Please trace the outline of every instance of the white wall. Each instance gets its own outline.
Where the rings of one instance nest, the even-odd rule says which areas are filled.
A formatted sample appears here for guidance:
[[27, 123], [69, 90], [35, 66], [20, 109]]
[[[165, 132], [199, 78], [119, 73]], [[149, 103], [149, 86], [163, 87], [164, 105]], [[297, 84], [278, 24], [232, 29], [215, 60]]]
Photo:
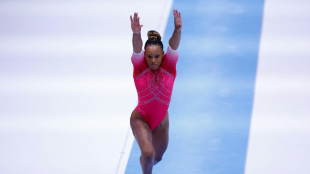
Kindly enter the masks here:
[[148, 1], [137, 0], [131, 1], [120, 0], [116, 1], [77, 1], [73, 0], [57, 1], [23, 1], [12, 0], [1, 1], [0, 10], [0, 131], [0, 174], [15, 173], [55, 173], [60, 174], [77, 173], [124, 173], [125, 168], [133, 140], [129, 124], [129, 117], [137, 102], [136, 93], [132, 77], [132, 65], [130, 59], [132, 52], [130, 17], [135, 11], [139, 12], [141, 22], [144, 26], [141, 31], [145, 42], [147, 31], [151, 29], [158, 30], [163, 36], [168, 17], [171, 12], [172, 0]]
[[306, 174], [310, 173], [310, 98], [310, 1], [306, 0], [265, 0], [264, 12], [259, 57], [256, 81], [254, 102], [249, 141], [245, 171], [246, 174]]

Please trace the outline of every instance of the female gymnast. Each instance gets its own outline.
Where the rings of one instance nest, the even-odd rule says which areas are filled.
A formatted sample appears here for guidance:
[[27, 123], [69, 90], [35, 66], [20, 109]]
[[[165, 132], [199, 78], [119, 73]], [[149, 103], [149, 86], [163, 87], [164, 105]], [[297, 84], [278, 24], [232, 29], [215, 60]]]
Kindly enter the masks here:
[[140, 162], [142, 170], [144, 174], [151, 174], [153, 166], [161, 160], [163, 155], [167, 148], [168, 144], [169, 119], [168, 114], [168, 108], [170, 103], [174, 82], [176, 75], [176, 65], [178, 58], [178, 54], [177, 49], [180, 42], [182, 25], [181, 14], [177, 10], [173, 10], [175, 29], [169, 41], [169, 45], [165, 55], [164, 52], [160, 34], [154, 30], [148, 31], [148, 39], [144, 46], [144, 52], [142, 49], [141, 29], [142, 25], [140, 25], [138, 14], [134, 12], [134, 17], [130, 16], [131, 22], [131, 28], [133, 32], [133, 36], [132, 40], [133, 44], [133, 53], [131, 59], [134, 69], [133, 76], [138, 95], [138, 104], [131, 115], [130, 122], [132, 131], [141, 151]]

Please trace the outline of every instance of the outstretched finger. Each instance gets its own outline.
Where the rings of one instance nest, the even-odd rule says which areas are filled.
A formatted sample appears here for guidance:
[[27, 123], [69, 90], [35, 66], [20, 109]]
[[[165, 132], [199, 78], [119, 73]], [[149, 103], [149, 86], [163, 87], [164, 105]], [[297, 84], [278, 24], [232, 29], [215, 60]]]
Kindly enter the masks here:
[[175, 10], [174, 12], [174, 16], [175, 18], [179, 18], [179, 14], [180, 14], [178, 10]]
[[138, 13], [136, 11], [135, 16], [135, 18], [134, 19], [136, 23], [138, 20]]
[[132, 23], [133, 21], [132, 16], [130, 14], [130, 19]]
[[176, 17], [178, 17], [179, 13], [178, 10], [175, 10]]

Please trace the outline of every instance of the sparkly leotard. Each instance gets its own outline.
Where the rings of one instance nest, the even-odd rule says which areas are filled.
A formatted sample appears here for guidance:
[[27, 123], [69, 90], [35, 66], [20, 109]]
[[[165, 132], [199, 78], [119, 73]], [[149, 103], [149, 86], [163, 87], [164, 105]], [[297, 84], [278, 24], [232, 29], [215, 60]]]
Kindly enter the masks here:
[[169, 45], [166, 53], [163, 58], [160, 68], [156, 70], [151, 70], [147, 65], [144, 59], [144, 51], [138, 54], [133, 53], [131, 60], [133, 64], [134, 68], [133, 76], [138, 96], [138, 104], [135, 109], [143, 118], [148, 124], [153, 131], [157, 126], [165, 117], [167, 113], [169, 106], [171, 98], [173, 87], [174, 82], [176, 75], [176, 65], [178, 58], [178, 53], [176, 50], [172, 50]]

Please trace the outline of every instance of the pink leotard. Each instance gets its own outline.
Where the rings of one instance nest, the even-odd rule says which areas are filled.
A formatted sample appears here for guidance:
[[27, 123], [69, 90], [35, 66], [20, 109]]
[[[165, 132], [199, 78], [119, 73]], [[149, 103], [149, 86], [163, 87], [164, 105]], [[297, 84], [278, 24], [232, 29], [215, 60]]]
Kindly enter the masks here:
[[144, 51], [138, 54], [133, 53], [131, 60], [133, 64], [134, 69], [133, 76], [138, 96], [138, 104], [135, 109], [142, 117], [148, 124], [153, 131], [165, 117], [167, 113], [171, 98], [173, 87], [174, 82], [176, 75], [176, 65], [178, 58], [178, 54], [177, 50], [172, 50], [169, 45], [166, 53], [163, 58], [160, 68], [154, 71], [149, 68], [148, 67], [144, 59]]

